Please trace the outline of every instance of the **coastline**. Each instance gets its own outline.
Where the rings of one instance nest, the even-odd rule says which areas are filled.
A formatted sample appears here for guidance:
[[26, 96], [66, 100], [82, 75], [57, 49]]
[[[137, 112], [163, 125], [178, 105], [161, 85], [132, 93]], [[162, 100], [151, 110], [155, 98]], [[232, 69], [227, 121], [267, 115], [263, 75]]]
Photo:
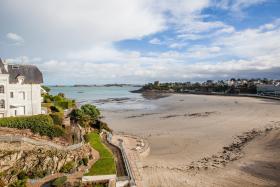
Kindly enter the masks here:
[[269, 96], [254, 94], [230, 94], [214, 92], [178, 92], [172, 91], [152, 90], [148, 90], [141, 89], [137, 90], [134, 90], [130, 92], [133, 93], [140, 93], [145, 98], [151, 99], [156, 98], [156, 99], [169, 96], [169, 95], [174, 94], [181, 94], [200, 95], [207, 95], [231, 97], [249, 97], [265, 99], [279, 100], [280, 102], [280, 97], [274, 96]]
[[[277, 102], [272, 102], [266, 99], [258, 99], [251, 97], [223, 97], [212, 95], [203, 95], [179, 94], [175, 93], [165, 97], [157, 99], [148, 100], [148, 102], [157, 106], [154, 110], [139, 110], [112, 112], [113, 111], [104, 111], [105, 121], [117, 132], [124, 132], [127, 134], [132, 134], [147, 139], [150, 145], [150, 153], [145, 157], [141, 158], [142, 165], [150, 167], [144, 167], [144, 181], [147, 186], [170, 186], [168, 181], [171, 181], [178, 186], [196, 186], [199, 180], [192, 180], [193, 184], [188, 181], [182, 182], [180, 178], [185, 178], [190, 180], [188, 176], [194, 172], [179, 171], [182, 165], [186, 166], [191, 164], [194, 161], [214, 155], [219, 152], [225, 147], [232, 144], [235, 137], [245, 132], [249, 132], [253, 129], [260, 129], [270, 124], [279, 122], [280, 118], [277, 112], [280, 108]], [[203, 170], [194, 171], [201, 177], [205, 171]], [[232, 170], [231, 163], [236, 163], [230, 161], [229, 165], [225, 167]], [[212, 176], [218, 180], [217, 176]], [[208, 182], [210, 187], [211, 181]]]

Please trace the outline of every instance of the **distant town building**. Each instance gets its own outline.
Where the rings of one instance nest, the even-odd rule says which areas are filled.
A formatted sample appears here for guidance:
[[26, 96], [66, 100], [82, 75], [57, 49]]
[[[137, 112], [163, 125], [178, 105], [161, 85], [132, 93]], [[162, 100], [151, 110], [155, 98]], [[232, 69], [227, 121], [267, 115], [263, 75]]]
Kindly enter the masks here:
[[269, 84], [260, 84], [258, 85], [257, 86], [257, 94], [272, 95], [280, 95], [280, 85], [278, 86], [279, 85]]
[[10, 64], [0, 59], [0, 118], [3, 117], [15, 116], [32, 115], [41, 114], [41, 83], [43, 83], [43, 77], [41, 72], [36, 66], [32, 65], [28, 65]]
[[159, 86], [159, 84], [160, 86], [159, 81], [154, 81], [154, 85], [157, 86]]

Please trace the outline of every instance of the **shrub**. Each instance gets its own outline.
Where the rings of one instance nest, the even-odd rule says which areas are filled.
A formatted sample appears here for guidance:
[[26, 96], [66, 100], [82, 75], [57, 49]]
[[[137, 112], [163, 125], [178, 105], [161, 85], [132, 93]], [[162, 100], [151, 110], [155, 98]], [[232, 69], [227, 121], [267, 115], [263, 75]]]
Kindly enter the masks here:
[[70, 173], [73, 168], [74, 170], [75, 166], [75, 162], [73, 161], [69, 161], [71, 162], [67, 162], [65, 165], [64, 164], [60, 170], [60, 172], [65, 173]]
[[89, 159], [86, 157], [85, 157], [80, 160], [79, 161], [79, 166], [82, 165], [87, 166], [88, 164]]
[[53, 96], [49, 94], [44, 94], [43, 97], [44, 103], [51, 103], [53, 100]]
[[58, 97], [59, 96], [63, 98], [65, 98], [65, 94], [63, 93], [58, 93]]
[[41, 86], [47, 93], [50, 92], [51, 89], [48, 87], [44, 85]]
[[86, 157], [85, 156], [82, 160], [84, 165], [87, 166], [88, 164], [89, 159]]
[[[24, 179], [28, 178], [33, 179], [37, 178], [41, 178], [45, 177], [48, 173], [49, 172], [42, 170], [38, 170], [40, 171], [29, 171], [26, 173], [25, 174], [24, 172], [22, 176], [24, 176], [24, 173], [25, 175], [25, 178]], [[18, 174], [18, 178], [19, 180], [19, 176]]]
[[71, 105], [70, 101], [62, 101], [55, 103], [62, 108], [64, 109], [68, 109], [72, 106]]
[[29, 177], [27, 175], [26, 172], [22, 171], [21, 171], [17, 176], [18, 180], [23, 180]]
[[89, 136], [85, 134], [83, 137], [84, 137], [84, 141], [87, 143], [88, 143], [90, 139], [89, 140]]
[[64, 111], [61, 107], [57, 106], [50, 106], [51, 111], [54, 113], [55, 112], [59, 112], [63, 113]]
[[26, 187], [26, 180], [18, 180], [13, 183], [8, 186], [10, 187]]
[[51, 186], [56, 187], [60, 187], [64, 186], [65, 182], [66, 184], [67, 178], [66, 176], [62, 176], [64, 177], [60, 177], [56, 179], [52, 182]]
[[99, 131], [99, 132], [103, 129], [109, 132], [113, 132], [112, 131], [108, 126], [107, 123], [104, 122], [100, 120], [98, 120], [93, 124], [91, 126]]
[[60, 112], [55, 112], [50, 114], [49, 114], [53, 121], [55, 125], [57, 125], [62, 126], [63, 122], [64, 114]]
[[56, 137], [63, 136], [64, 134], [64, 130], [60, 127], [53, 124], [53, 121], [51, 117], [47, 115], [37, 115], [33, 116], [15, 117], [10, 117], [2, 118], [0, 121], [0, 127], [4, 127], [22, 129], [30, 129], [33, 133], [37, 133], [41, 135], [42, 136]]

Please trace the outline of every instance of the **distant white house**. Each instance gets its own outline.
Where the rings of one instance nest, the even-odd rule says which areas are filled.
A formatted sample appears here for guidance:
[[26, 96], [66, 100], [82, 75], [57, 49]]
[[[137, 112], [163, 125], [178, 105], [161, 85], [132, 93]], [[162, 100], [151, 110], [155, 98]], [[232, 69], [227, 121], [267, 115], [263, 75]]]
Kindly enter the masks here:
[[32, 65], [27, 65], [9, 64], [4, 61], [0, 60], [0, 118], [3, 117], [15, 116], [32, 115], [41, 114], [41, 83], [43, 83], [43, 77], [41, 72], [36, 66]]

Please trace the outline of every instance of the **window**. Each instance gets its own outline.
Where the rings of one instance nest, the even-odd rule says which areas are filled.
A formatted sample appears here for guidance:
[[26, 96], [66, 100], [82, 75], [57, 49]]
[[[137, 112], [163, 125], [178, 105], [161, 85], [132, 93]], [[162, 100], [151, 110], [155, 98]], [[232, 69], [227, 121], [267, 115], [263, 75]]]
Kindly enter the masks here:
[[12, 92], [10, 92], [10, 98], [14, 98], [14, 93]]
[[5, 100], [1, 99], [3, 100], [0, 100], [0, 108], [5, 108]]
[[19, 91], [19, 99], [25, 100], [25, 92], [21, 91], [20, 93]]
[[0, 85], [0, 93], [4, 93], [4, 85]]
[[19, 66], [17, 65], [12, 65], [12, 69], [19, 69]]

